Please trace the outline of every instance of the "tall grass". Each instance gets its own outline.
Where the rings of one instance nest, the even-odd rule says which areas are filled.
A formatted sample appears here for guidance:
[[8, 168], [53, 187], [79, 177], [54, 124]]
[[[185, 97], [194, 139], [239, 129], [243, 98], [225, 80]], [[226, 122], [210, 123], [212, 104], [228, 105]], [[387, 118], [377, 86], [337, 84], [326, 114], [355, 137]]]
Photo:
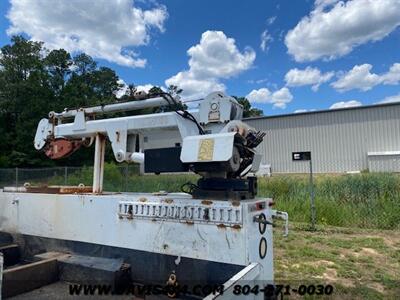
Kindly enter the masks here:
[[[317, 175], [314, 181], [317, 216], [317, 224], [348, 227], [391, 229], [400, 228], [400, 176], [395, 174], [377, 173], [366, 173], [351, 175]], [[258, 178], [259, 188], [258, 197], [270, 197], [274, 199], [277, 209], [287, 211], [292, 221], [303, 222], [310, 222], [310, 194], [308, 177], [304, 175], [292, 175], [264, 178]], [[108, 191], [151, 192], [160, 191], [177, 192], [181, 191], [181, 186], [187, 182], [196, 182], [198, 178], [196, 175], [154, 175], [138, 176], [136, 172], [125, 172], [114, 164], [106, 162], [104, 178], [104, 189]], [[92, 168], [84, 168], [82, 171], [68, 175], [68, 184], [75, 185], [81, 183], [92, 185]], [[64, 178], [54, 178], [51, 184], [64, 184]]]
[[[315, 200], [317, 215], [317, 224], [328, 225], [350, 227], [390, 229], [400, 228], [400, 178], [397, 174], [374, 173], [334, 176], [330, 175], [318, 176], [314, 182], [315, 192]], [[292, 221], [309, 222], [311, 217], [309, 182], [307, 176], [279, 176], [270, 178], [263, 178], [259, 180], [259, 195], [273, 197], [277, 208], [288, 212]]]

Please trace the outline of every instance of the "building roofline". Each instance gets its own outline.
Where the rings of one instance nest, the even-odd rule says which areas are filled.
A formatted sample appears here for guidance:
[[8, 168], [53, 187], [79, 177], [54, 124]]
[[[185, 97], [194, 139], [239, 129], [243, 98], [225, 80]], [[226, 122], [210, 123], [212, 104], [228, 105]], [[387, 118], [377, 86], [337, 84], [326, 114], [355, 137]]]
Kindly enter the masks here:
[[368, 105], [366, 105], [351, 107], [332, 109], [327, 109], [312, 111], [308, 111], [304, 112], [281, 114], [277, 115], [261, 116], [254, 117], [244, 118], [244, 121], [250, 120], [265, 119], [276, 118], [285, 117], [289, 117], [303, 115], [307, 115], [323, 113], [333, 113], [338, 111], [357, 110], [380, 107], [393, 106], [400, 106], [400, 102], [391, 102], [389, 103], [383, 103]]

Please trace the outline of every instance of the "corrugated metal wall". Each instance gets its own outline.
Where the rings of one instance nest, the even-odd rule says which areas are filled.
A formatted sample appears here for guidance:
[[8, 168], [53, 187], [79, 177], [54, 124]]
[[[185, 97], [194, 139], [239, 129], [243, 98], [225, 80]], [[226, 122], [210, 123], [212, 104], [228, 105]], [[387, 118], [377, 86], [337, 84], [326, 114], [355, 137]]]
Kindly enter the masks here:
[[263, 153], [263, 163], [271, 164], [272, 172], [287, 173], [299, 173], [308, 172], [308, 162], [292, 162], [291, 153], [297, 151], [312, 151], [313, 168], [315, 172], [329, 173], [366, 170], [369, 166], [367, 153], [373, 151], [400, 151], [400, 104], [385, 105], [297, 114], [251, 119], [244, 120], [250, 125], [260, 130], [268, 132], [263, 142], [259, 147], [259, 151]]

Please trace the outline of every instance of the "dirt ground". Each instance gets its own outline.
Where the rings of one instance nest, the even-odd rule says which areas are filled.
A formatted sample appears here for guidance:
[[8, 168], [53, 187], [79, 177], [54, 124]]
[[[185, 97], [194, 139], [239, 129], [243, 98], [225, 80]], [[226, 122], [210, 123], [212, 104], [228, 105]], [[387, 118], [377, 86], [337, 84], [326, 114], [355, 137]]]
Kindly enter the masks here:
[[[288, 237], [283, 237], [281, 229], [277, 227], [274, 234], [275, 268], [275, 279], [277, 284], [288, 285], [293, 289], [303, 284], [307, 286], [320, 284], [324, 285], [331, 284], [334, 292], [327, 298], [332, 299], [399, 299], [400, 295], [400, 231], [359, 230], [353, 229], [330, 227], [319, 228], [314, 232], [308, 230], [299, 224], [293, 224]], [[290, 298], [304, 298], [295, 293], [291, 293]], [[306, 296], [306, 298], [321, 298], [321, 296]]]

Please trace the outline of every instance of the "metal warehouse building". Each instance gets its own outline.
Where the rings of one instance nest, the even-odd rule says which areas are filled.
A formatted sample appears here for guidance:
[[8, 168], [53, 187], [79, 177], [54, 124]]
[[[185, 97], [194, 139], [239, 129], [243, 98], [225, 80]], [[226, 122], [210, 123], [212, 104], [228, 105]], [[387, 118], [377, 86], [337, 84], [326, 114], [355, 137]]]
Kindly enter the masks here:
[[309, 171], [308, 161], [292, 161], [292, 152], [303, 151], [311, 151], [312, 157], [313, 171], [323, 173], [336, 173], [367, 170], [374, 172], [381, 171], [400, 172], [400, 103], [388, 103], [375, 105], [329, 110], [251, 118], [246, 119], [245, 122], [259, 130], [268, 132], [263, 143], [259, 146], [259, 150], [263, 155], [263, 164], [270, 164], [273, 173], [303, 173]]

